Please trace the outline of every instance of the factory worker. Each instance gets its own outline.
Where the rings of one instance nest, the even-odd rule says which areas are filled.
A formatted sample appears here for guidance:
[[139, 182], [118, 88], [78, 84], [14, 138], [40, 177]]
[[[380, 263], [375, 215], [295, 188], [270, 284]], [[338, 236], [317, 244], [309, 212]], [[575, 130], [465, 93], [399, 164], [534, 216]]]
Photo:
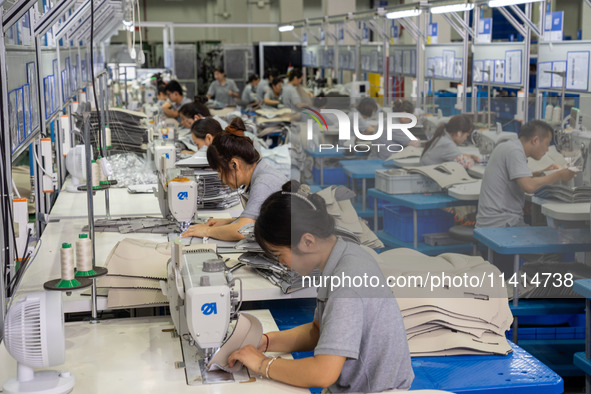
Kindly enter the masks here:
[[257, 101], [262, 102], [267, 91], [269, 91], [271, 82], [279, 76], [279, 71], [273, 68], [268, 68], [263, 77], [263, 79], [257, 86], [256, 92], [257, 96]]
[[234, 81], [231, 79], [226, 78], [224, 70], [221, 68], [216, 68], [214, 71], [214, 81], [210, 85], [206, 95], [209, 100], [213, 98], [217, 101], [227, 106], [234, 104], [234, 98], [239, 98], [239, 90]]
[[[293, 110], [298, 110], [311, 104], [310, 99], [312, 98], [303, 89], [301, 85], [303, 78], [303, 74], [300, 68], [293, 68], [288, 76], [288, 82], [283, 89], [283, 104], [287, 107]], [[308, 95], [308, 97], [304, 96]]]
[[243, 135], [246, 130], [243, 121], [239, 118], [235, 118], [222, 134], [216, 136], [207, 150], [207, 157], [209, 164], [218, 174], [223, 183], [231, 188], [244, 190], [241, 198], [246, 201], [243, 211], [239, 218], [221, 219], [210, 219], [207, 223], [190, 226], [182, 236], [206, 237], [230, 241], [239, 240], [245, 238], [237, 231], [246, 224], [252, 223], [257, 219], [261, 205], [270, 194], [280, 189], [287, 179], [281, 172], [277, 171], [269, 161], [262, 159], [258, 151], [254, 148], [252, 140]]
[[192, 124], [198, 119], [202, 119], [207, 117], [211, 117], [217, 121], [223, 129], [228, 126], [228, 123], [223, 119], [216, 115], [212, 116], [209, 109], [199, 99], [189, 104], [185, 104], [180, 110], [181, 125], [187, 129], [191, 129]]
[[282, 104], [283, 81], [277, 77], [271, 82], [270, 86], [270, 90], [266, 92], [264, 97], [263, 104], [263, 108], [270, 109], [279, 108]]
[[166, 92], [168, 97], [168, 101], [163, 104], [162, 108], [166, 116], [177, 119], [180, 123], [179, 109], [184, 105], [192, 102], [192, 100], [188, 98], [183, 96], [183, 90], [179, 82], [175, 80], [171, 80], [165, 87]]
[[[420, 146], [420, 141], [411, 140], [401, 129], [394, 129], [392, 132], [392, 137], [389, 141], [387, 133], [383, 131], [380, 137], [373, 141], [372, 144], [377, 145], [381, 144], [379, 151], [377, 146], [372, 147], [368, 159], [373, 160], [385, 160], [389, 158], [393, 152], [391, 152], [387, 149], [387, 145], [398, 144], [404, 147], [411, 145], [416, 147]], [[414, 114], [415, 108], [414, 104], [407, 100], [396, 100], [392, 105], [392, 112], [397, 113], [403, 113]], [[409, 118], [398, 118], [397, 122], [405, 124], [413, 121]]]
[[[544, 176], [539, 173], [532, 174], [528, 167], [527, 158], [531, 157], [539, 161], [548, 150], [553, 134], [551, 126], [541, 120], [535, 120], [523, 125], [520, 130], [518, 139], [512, 139], [502, 142], [495, 147], [486, 166], [482, 183], [479, 201], [476, 227], [510, 227], [525, 226], [523, 210], [525, 199], [525, 193], [534, 193], [540, 186], [552, 184], [558, 181], [568, 181], [574, 177], [575, 173], [565, 168]], [[561, 168], [555, 164], [543, 171]]]
[[214, 119], [210, 117], [206, 117], [198, 120], [194, 122], [191, 128], [191, 137], [194, 143], [198, 148], [198, 152], [202, 153], [204, 154], [207, 150], [208, 147], [216, 136], [222, 134], [223, 130], [218, 122]]
[[[358, 120], [357, 123], [358, 131], [363, 134], [373, 134], [376, 130], [375, 126], [370, 125], [369, 121], [374, 115], [378, 109], [376, 102], [371, 98], [367, 97], [362, 99], [361, 99], [356, 108], [356, 111], [352, 111], [349, 115], [351, 127], [354, 127], [355, 123], [355, 112], [359, 113], [357, 116]], [[355, 134], [351, 133], [352, 137]]]
[[166, 86], [163, 84], [158, 86], [157, 97], [157, 104], [159, 105], [163, 105], [166, 101], [168, 97], [166, 91]]
[[466, 115], [455, 115], [444, 125], [439, 126], [431, 139], [426, 143], [419, 162], [423, 166], [440, 164], [446, 162], [455, 161], [461, 164], [466, 168], [471, 168], [476, 162], [480, 161], [480, 157], [473, 155], [466, 155], [461, 152], [458, 147], [471, 135], [474, 129], [472, 121], [470, 117]]
[[[319, 286], [314, 321], [289, 330], [265, 333], [257, 349], [250, 345], [231, 353], [228, 360], [231, 367], [238, 360], [256, 373], [266, 375], [271, 379], [295, 386], [328, 388], [329, 392], [378, 392], [397, 389], [405, 390], [410, 387], [414, 377], [405, 329], [398, 305], [374, 257], [357, 244], [336, 236], [334, 219], [329, 215], [324, 201], [320, 196], [307, 193], [295, 180], [285, 184], [280, 191], [273, 193], [262, 205], [260, 215], [255, 224], [255, 239], [269, 254], [275, 256], [280, 264], [305, 276], [318, 268], [326, 277], [376, 277], [375, 286], [354, 287], [350, 284]], [[288, 353], [314, 350], [314, 356], [295, 360], [265, 357], [264, 352]]]
[[257, 87], [260, 82], [260, 77], [256, 74], [250, 74], [248, 78], [248, 82], [244, 88], [242, 94], [241, 98], [243, 102], [248, 103], [257, 102], [257, 96], [256, 91]]

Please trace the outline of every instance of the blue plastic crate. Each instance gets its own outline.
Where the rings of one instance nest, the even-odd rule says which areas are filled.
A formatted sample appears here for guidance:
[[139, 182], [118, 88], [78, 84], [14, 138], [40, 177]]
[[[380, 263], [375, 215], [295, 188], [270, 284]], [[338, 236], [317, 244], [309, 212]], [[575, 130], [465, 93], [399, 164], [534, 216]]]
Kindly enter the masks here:
[[[585, 339], [585, 326], [581, 327], [520, 327], [518, 331], [518, 340], [564, 340]], [[506, 331], [506, 338], [510, 340], [512, 339], [512, 329]]]
[[[413, 242], [413, 211], [409, 208], [398, 206], [385, 206], [383, 218], [384, 231], [389, 234], [404, 242]], [[451, 213], [438, 209], [431, 209], [429, 210], [417, 210], [417, 234], [419, 243], [424, 241], [424, 234], [447, 232], [454, 224], [454, 217]]]
[[[343, 169], [344, 168], [336, 167], [330, 168], [324, 167], [324, 185], [347, 185], [347, 177]], [[313, 167], [313, 179], [315, 184], [320, 184], [320, 169], [316, 167]]]

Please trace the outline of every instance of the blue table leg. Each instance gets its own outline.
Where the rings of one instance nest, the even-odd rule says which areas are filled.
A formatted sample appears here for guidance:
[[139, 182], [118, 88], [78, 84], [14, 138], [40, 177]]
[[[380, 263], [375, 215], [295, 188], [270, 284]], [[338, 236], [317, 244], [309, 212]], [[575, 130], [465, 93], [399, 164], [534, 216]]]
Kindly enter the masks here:
[[374, 231], [377, 235], [378, 229], [378, 198], [376, 197], [374, 197]]
[[[513, 290], [513, 306], [518, 306], [519, 300], [519, 260], [520, 262], [519, 253], [514, 256], [514, 268], [515, 280]], [[513, 342], [517, 344], [518, 342], [518, 316], [515, 316], [513, 323], [513, 332], [512, 336], [513, 338]]]
[[[586, 299], [586, 323], [585, 346], [585, 355], [587, 359], [591, 359], [591, 299]], [[586, 374], [586, 394], [591, 394], [591, 375]]]
[[319, 158], [320, 172], [320, 185], [324, 185], [324, 172], [323, 157]]
[[367, 192], [366, 179], [364, 178], [362, 178], [362, 211], [365, 212], [367, 207]]
[[413, 208], [413, 245], [415, 250], [419, 249], [418, 248], [418, 217], [417, 210]]

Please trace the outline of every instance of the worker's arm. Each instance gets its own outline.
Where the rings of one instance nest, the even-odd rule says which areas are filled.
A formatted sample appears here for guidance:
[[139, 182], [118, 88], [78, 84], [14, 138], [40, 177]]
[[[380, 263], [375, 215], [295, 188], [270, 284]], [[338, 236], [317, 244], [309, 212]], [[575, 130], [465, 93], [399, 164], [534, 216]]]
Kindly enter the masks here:
[[172, 104], [169, 102], [167, 102], [163, 104], [162, 108], [165, 115], [169, 117], [176, 118], [179, 116], [179, 111], [173, 110], [172, 108]]
[[281, 103], [281, 101], [277, 100], [273, 100], [266, 97], [264, 99], [264, 103], [269, 106], [273, 106], [275, 107]]
[[254, 347], [249, 345], [232, 353], [228, 360], [231, 367], [236, 361], [240, 361], [251, 370], [256, 373], [264, 375], [268, 372], [269, 377], [275, 380], [298, 387], [328, 387], [336, 382], [341, 373], [346, 357], [342, 356], [328, 355], [318, 355], [311, 357], [295, 360], [277, 359], [267, 368], [272, 359], [268, 358]]
[[182, 238], [194, 236], [202, 238], [206, 237], [226, 241], [238, 241], [244, 239], [244, 236], [238, 232], [240, 228], [250, 223], [254, 223], [254, 220], [249, 218], [240, 217], [235, 221], [228, 224], [217, 226], [210, 226], [207, 224], [199, 224], [191, 226], [182, 234]]
[[543, 170], [539, 171], [533, 172], [533, 176], [536, 177], [543, 175], [545, 171], [557, 170], [563, 168], [559, 165], [554, 163], [554, 164], [551, 165]]
[[533, 193], [542, 186], [547, 185], [553, 184], [559, 181], [567, 181], [571, 179], [575, 176], [575, 173], [565, 168], [566, 169], [559, 170], [551, 174], [545, 176], [533, 177], [535, 176], [518, 178], [517, 182], [521, 188], [525, 193]]
[[300, 352], [311, 351], [316, 347], [320, 335], [318, 323], [315, 319], [313, 322], [298, 326], [289, 330], [269, 332], [265, 334], [269, 339], [267, 348], [267, 342], [265, 337], [262, 338], [258, 349], [262, 351], [287, 353], [290, 352]]

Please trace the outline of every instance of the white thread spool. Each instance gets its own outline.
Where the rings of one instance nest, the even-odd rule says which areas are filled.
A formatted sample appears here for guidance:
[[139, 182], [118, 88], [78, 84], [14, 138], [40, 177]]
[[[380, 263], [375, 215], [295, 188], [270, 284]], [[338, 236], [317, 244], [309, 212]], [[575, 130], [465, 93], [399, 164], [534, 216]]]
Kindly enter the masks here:
[[83, 233], [78, 235], [79, 236], [76, 242], [76, 267], [78, 272], [86, 272], [92, 270], [91, 242], [90, 237], [89, 239], [88, 234]]
[[100, 167], [95, 160], [91, 161], [91, 177], [92, 187], [96, 187], [99, 186], [100, 178]]
[[546, 107], [545, 116], [545, 120], [546, 122], [550, 122], [552, 121], [553, 113], [554, 108], [552, 104], [548, 104]]
[[553, 111], [552, 121], [555, 123], [559, 123], [562, 121], [562, 117], [561, 110], [560, 106], [556, 106]]
[[108, 148], [112, 146], [111, 133], [111, 131], [109, 127], [107, 127], [109, 126], [105, 127], [105, 135], [106, 147]]
[[63, 243], [60, 251], [61, 263], [61, 279], [64, 281], [70, 281], [74, 279], [74, 252], [71, 246], [71, 244], [67, 243]]
[[102, 165], [103, 164], [102, 161], [103, 160], [100, 156], [97, 161], [97, 162], [99, 169], [99, 183], [101, 183], [107, 181], [109, 181], [108, 180], [103, 170]]

